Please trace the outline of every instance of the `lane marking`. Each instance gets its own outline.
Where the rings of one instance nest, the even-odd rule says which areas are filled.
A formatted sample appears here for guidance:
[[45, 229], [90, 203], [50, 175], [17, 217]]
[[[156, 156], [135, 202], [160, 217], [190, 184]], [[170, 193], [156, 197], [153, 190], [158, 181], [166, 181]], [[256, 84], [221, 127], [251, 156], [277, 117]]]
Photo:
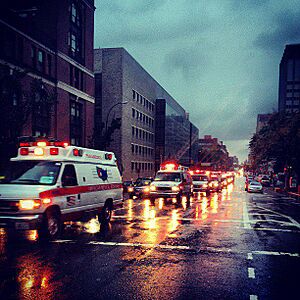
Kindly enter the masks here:
[[258, 300], [258, 296], [256, 295], [250, 295], [250, 300]]
[[300, 231], [287, 229], [270, 228], [265, 227], [261, 227], [259, 228], [250, 228], [251, 230], [258, 231], [265, 231], [280, 232], [291, 233], [295, 233], [300, 234]]
[[300, 254], [298, 253], [291, 253], [283, 252], [269, 251], [265, 251], [261, 250], [263, 251], [252, 251], [253, 254], [259, 255], [263, 255], [278, 256], [285, 256], [296, 257], [300, 257]]
[[[197, 252], [197, 253], [202, 252], [222, 253], [227, 254], [239, 254], [243, 255], [248, 254], [260, 255], [273, 256], [284, 256], [295, 257], [300, 258], [300, 254], [298, 253], [277, 252], [271, 251], [251, 251], [251, 252], [244, 250], [236, 250], [228, 248], [222, 248], [206, 247], [194, 248], [189, 246], [183, 245], [167, 245], [163, 244], [141, 243], [119, 242], [90, 241], [83, 244], [88, 245], [98, 245], [109, 246], [132, 247], [156, 248], [166, 249], [173, 250], [191, 250]], [[76, 243], [76, 240], [56, 240], [51, 243], [62, 243], [60, 244], [67, 243], [65, 244], [72, 243]]]
[[300, 229], [300, 224], [295, 220], [291, 217], [277, 212], [270, 209], [265, 208], [260, 206], [256, 206], [259, 208], [273, 213], [283, 217], [289, 219], [292, 224], [293, 222], [294, 226], [295, 226]]
[[168, 249], [172, 250], [176, 249], [183, 250], [192, 250], [192, 248], [188, 246], [182, 246], [158, 244], [149, 244], [135, 243], [117, 242], [116, 243], [112, 242], [104, 242], [92, 241], [87, 243], [89, 245], [101, 245], [116, 246], [135, 247], [154, 248]]
[[255, 279], [255, 272], [254, 268], [248, 268], [248, 278]]
[[253, 260], [253, 254], [252, 253], [248, 253], [247, 256], [248, 261], [249, 260]]
[[252, 228], [249, 222], [250, 222], [248, 212], [247, 206], [245, 201], [243, 201], [243, 218], [244, 228], [249, 229], [251, 229]]

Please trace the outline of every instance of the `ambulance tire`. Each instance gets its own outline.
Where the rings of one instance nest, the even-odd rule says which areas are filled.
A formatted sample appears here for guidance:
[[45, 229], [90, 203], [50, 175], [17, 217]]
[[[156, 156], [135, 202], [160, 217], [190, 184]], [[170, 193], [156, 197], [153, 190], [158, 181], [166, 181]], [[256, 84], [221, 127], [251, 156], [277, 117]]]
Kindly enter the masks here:
[[98, 215], [98, 219], [101, 224], [108, 224], [110, 221], [112, 213], [112, 204], [111, 202], [107, 200], [103, 208], [99, 214]]
[[50, 209], [46, 211], [42, 225], [38, 232], [41, 239], [54, 240], [58, 238], [61, 234], [62, 230], [62, 226], [61, 222], [60, 213], [58, 209]]

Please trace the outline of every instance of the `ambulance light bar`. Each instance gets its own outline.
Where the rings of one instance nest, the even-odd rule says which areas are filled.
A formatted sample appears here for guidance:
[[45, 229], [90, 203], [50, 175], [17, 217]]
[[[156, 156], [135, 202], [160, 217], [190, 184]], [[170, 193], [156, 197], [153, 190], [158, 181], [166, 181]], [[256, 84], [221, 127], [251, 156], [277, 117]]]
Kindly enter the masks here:
[[43, 147], [49, 146], [62, 147], [64, 148], [69, 146], [69, 144], [68, 142], [52, 141], [36, 141], [32, 142], [22, 142], [18, 145], [21, 147], [30, 147], [34, 146]]
[[179, 165], [176, 163], [170, 162], [166, 162], [168, 163], [161, 164], [161, 170], [171, 171], [175, 170], [178, 170], [179, 169]]

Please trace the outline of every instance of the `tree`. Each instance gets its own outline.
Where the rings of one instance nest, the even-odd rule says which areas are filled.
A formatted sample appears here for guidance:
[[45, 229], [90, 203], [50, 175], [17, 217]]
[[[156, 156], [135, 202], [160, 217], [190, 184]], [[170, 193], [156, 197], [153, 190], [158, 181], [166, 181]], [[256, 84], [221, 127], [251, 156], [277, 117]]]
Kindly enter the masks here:
[[300, 113], [286, 114], [288, 113], [274, 113], [267, 126], [263, 127], [258, 133], [254, 134], [249, 143], [250, 155], [252, 158], [254, 170], [270, 161], [275, 161], [275, 172], [283, 171], [285, 167], [290, 167], [296, 174], [300, 175]]

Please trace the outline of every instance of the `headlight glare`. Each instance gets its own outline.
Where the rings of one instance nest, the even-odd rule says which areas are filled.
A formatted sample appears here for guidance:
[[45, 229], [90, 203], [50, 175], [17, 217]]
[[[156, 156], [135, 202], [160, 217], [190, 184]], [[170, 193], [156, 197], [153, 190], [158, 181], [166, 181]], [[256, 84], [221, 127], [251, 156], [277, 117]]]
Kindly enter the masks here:
[[180, 188], [177, 186], [173, 186], [172, 189], [172, 191], [176, 191], [174, 192], [180, 191]]
[[41, 204], [40, 200], [31, 200], [27, 199], [29, 200], [20, 200], [19, 203], [19, 208], [22, 210], [30, 210], [39, 208], [41, 205]]

